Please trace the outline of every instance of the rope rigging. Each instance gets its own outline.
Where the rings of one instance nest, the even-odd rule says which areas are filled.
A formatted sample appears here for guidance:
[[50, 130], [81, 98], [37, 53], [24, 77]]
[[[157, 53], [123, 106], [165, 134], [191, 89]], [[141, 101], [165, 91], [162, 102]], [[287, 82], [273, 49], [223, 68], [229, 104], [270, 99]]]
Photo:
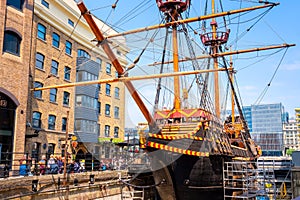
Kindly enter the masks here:
[[255, 102], [254, 105], [256, 105], [260, 104], [260, 103], [264, 97], [267, 92], [268, 88], [270, 87], [273, 80], [274, 79], [277, 72], [287, 52], [288, 48], [286, 48], [285, 51], [280, 60], [271, 78], [267, 85], [258, 98]]

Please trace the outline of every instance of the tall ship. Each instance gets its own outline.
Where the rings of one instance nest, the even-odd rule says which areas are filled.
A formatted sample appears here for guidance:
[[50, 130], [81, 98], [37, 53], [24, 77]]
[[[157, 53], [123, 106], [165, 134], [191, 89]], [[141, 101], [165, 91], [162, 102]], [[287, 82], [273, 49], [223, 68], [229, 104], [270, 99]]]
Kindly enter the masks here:
[[[122, 31], [116, 34], [110, 35], [101, 30], [94, 21], [94, 17], [88, 9], [83, 1], [78, 1], [78, 8], [93, 32], [98, 46], [102, 47], [118, 73], [118, 77], [89, 82], [85, 84], [123, 82], [128, 90], [129, 94], [146, 121], [147, 131], [140, 131], [140, 148], [145, 151], [150, 160], [150, 169], [158, 195], [158, 199], [172, 200], [215, 199], [223, 199], [224, 195], [222, 169], [224, 162], [239, 161], [255, 161], [260, 155], [260, 150], [251, 137], [247, 123], [244, 118], [237, 85], [234, 78], [236, 73], [234, 62], [238, 55], [254, 52], [272, 51], [290, 47], [295, 44], [284, 44], [236, 50], [236, 44], [244, 35], [238, 35], [237, 27], [231, 30], [230, 26], [248, 22], [244, 17], [254, 12], [259, 16], [250, 19], [249, 31], [266, 13], [280, 4], [267, 1], [252, 1], [252, 6], [231, 10], [225, 10], [225, 3], [233, 4], [233, 1], [226, 1], [156, 0], [140, 1], [137, 7], [139, 13], [143, 13], [142, 3], [155, 4], [158, 12], [146, 18], [140, 18], [136, 15], [120, 18], [124, 21], [135, 18], [139, 24], [150, 21], [159, 16], [159, 23]], [[128, 55], [129, 66], [121, 65], [110, 44], [112, 39], [121, 36], [126, 38], [126, 44], [133, 53]], [[74, 87], [77, 83], [71, 83], [55, 87]], [[134, 84], [140, 82], [138, 91]], [[191, 16], [193, 12], [201, 15]], [[118, 0], [112, 6], [117, 7]], [[131, 114], [139, 112], [130, 110]], [[143, 72], [134, 72], [138, 69]]]

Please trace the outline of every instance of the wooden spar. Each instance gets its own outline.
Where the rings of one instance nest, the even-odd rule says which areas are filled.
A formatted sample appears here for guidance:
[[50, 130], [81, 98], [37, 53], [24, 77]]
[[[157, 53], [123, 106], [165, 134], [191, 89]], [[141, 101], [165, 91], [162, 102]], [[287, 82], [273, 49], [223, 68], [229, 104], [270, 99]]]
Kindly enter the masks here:
[[[119, 61], [114, 54], [104, 37], [102, 33], [96, 24], [90, 13], [82, 1], [79, 1], [77, 5], [83, 16], [87, 22], [96, 37], [96, 38], [98, 42], [102, 47], [105, 52], [116, 69], [119, 75], [123, 75], [125, 71], [124, 69], [121, 65]], [[130, 81], [126, 81], [125, 84], [129, 92], [135, 101], [142, 113], [149, 124], [150, 127], [153, 128], [155, 127], [155, 122], [153, 118], [145, 105], [138, 94], [136, 90]]]
[[[55, 85], [37, 88], [31, 89], [33, 91], [45, 90], [55, 88], [62, 88], [71, 87], [88, 85], [97, 84], [109, 83], [118, 82], [125, 82], [125, 83], [130, 81], [143, 80], [147, 79], [160, 78], [166, 77], [179, 76], [196, 74], [205, 73], [215, 72], [216, 70], [212, 69], [208, 69], [210, 70], [197, 70], [180, 72], [166, 73], [162, 74], [148, 75], [142, 76], [128, 77], [124, 77], [116, 78], [106, 79], [91, 81], [79, 82], [63, 84], [59, 85]], [[225, 71], [225, 68], [221, 68], [217, 71]]]
[[[175, 23], [172, 27], [173, 48], [173, 57], [174, 61], [173, 66], [174, 72], [179, 72], [178, 52], [178, 45], [177, 30], [177, 26]], [[174, 78], [174, 108], [178, 110], [181, 106], [180, 97], [180, 83], [179, 78], [180, 77], [176, 76]], [[176, 20], [178, 19], [178, 15], [177, 11], [173, 11], [174, 13], [172, 17], [172, 19]]]
[[[218, 71], [215, 71], [214, 74], [214, 96], [216, 115], [219, 119], [220, 117], [220, 105], [219, 88], [219, 76]], [[216, 40], [217, 36], [216, 32], [217, 28], [217, 24], [215, 18], [212, 18], [211, 26], [212, 28], [213, 36], [213, 40]], [[216, 70], [219, 68], [217, 56], [213, 58], [214, 62], [214, 69]], [[214, 54], [217, 54], [218, 52], [218, 47], [219, 46], [215, 45], [211, 47]], [[215, 12], [215, 5], [214, 0], [212, 0], [212, 14], [216, 13]]]
[[279, 5], [279, 3], [266, 3], [263, 5], [246, 8], [235, 10], [217, 13], [204, 16], [201, 16], [187, 19], [179, 20], [174, 21], [163, 24], [160, 24], [146, 27], [132, 30], [120, 33], [113, 34], [106, 37], [107, 38], [111, 38], [120, 36], [124, 36], [130, 34], [146, 31], [153, 30], [155, 29], [169, 27], [175, 25], [184, 24], [198, 21], [210, 19], [218, 17], [240, 13], [250, 11], [264, 8], [271, 7]]
[[[232, 90], [231, 90], [231, 103], [232, 117], [231, 121], [233, 126], [235, 125], [235, 109], [234, 111], [235, 107], [234, 95], [234, 91]], [[234, 82], [234, 70], [232, 66], [233, 66], [232, 57], [230, 57], [230, 68], [233, 69], [229, 71], [230, 73], [230, 79], [232, 80], [230, 80], [233, 84]]]
[[[233, 55], [238, 54], [253, 52], [267, 50], [275, 49], [280, 48], [286, 48], [291, 47], [296, 45], [294, 44], [282, 44], [280, 45], [276, 45], [264, 47], [258, 48], [254, 48], [242, 50], [233, 51], [229, 52], [216, 53], [208, 55], [196, 56], [198, 57], [192, 58], [180, 59], [179, 62], [183, 62], [193, 60], [204, 59], [218, 57]], [[147, 65], [149, 66], [153, 66], [163, 64], [160, 62], [156, 62], [154, 63]], [[166, 61], [168, 62], [164, 62], [164, 64], [169, 64], [174, 62], [172, 61]]]

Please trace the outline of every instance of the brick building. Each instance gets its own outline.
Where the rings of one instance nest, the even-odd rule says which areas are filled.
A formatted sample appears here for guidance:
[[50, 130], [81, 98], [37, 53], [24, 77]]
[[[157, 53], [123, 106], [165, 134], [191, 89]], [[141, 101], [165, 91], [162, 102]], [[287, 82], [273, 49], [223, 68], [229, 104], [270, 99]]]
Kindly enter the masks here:
[[[87, 81], [115, 77], [116, 73], [108, 58], [101, 48], [97, 47], [93, 41], [94, 37], [85, 21], [81, 17], [75, 1], [71, 0], [44, 0], [40, 1], [8, 0], [0, 2], [0, 37], [4, 38], [1, 43], [3, 47], [0, 59], [0, 72], [1, 77], [0, 86], [0, 113], [0, 141], [2, 152], [26, 152], [31, 156], [39, 159], [42, 154], [63, 154], [66, 135], [72, 134], [76, 135], [78, 145], [73, 149], [73, 153], [91, 153], [103, 157], [111, 157], [114, 150], [107, 147], [107, 143], [111, 146], [110, 142], [105, 142], [103, 146], [97, 141], [113, 141], [124, 137], [124, 118], [125, 88], [122, 83], [115, 83], [103, 85], [90, 85], [77, 87], [53, 88], [48, 90], [32, 91], [31, 88], [63, 84], [79, 81]], [[127, 51], [124, 38], [112, 41], [115, 46], [114, 51], [123, 66], [127, 65], [125, 55]], [[96, 19], [96, 23], [108, 33], [116, 32], [103, 23], [100, 19]], [[21, 154], [12, 159], [18, 160]], [[71, 147], [67, 150], [71, 153]]]
[[[10, 0], [5, 1], [0, 1], [0, 46], [1, 44], [0, 53], [0, 103], [0, 138], [1, 164], [3, 164], [3, 160], [7, 159], [12, 160], [21, 158], [23, 154], [17, 154], [14, 156], [9, 152], [25, 152], [25, 144], [26, 122], [27, 116], [31, 111], [27, 109], [27, 104], [29, 92], [29, 81], [31, 78], [30, 64], [31, 52], [30, 50], [34, 44], [31, 36], [32, 32], [33, 0], [22, 1]], [[11, 162], [10, 164], [15, 164]]]

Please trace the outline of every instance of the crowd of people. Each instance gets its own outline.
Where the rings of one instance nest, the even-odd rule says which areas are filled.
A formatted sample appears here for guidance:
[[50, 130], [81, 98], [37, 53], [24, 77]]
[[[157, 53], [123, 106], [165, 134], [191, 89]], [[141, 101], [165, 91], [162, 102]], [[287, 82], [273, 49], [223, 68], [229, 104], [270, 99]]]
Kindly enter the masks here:
[[[19, 175], [22, 176], [42, 175], [47, 174], [62, 174], [64, 171], [64, 165], [65, 159], [64, 157], [51, 155], [50, 156], [48, 160], [44, 154], [39, 161], [34, 158], [28, 158], [27, 155], [24, 155], [20, 162]], [[67, 173], [77, 173], [84, 172], [85, 170], [85, 164], [84, 160], [78, 161], [70, 159], [67, 164], [66, 167]]]
[[[42, 155], [40, 161], [35, 158], [30, 158], [25, 154], [22, 159], [19, 160], [19, 176], [31, 176], [35, 175], [54, 174], [62, 174], [64, 171], [64, 167], [65, 157], [50, 155], [47, 160], [46, 155]], [[121, 170], [126, 169], [127, 163], [131, 160], [127, 160], [121, 157], [117, 159], [116, 157], [109, 159], [104, 159], [100, 161], [96, 160], [93, 161], [89, 160], [79, 159], [75, 159], [75, 160], [68, 156], [66, 167], [66, 173], [78, 173], [88, 171], [94, 171], [117, 170]]]

